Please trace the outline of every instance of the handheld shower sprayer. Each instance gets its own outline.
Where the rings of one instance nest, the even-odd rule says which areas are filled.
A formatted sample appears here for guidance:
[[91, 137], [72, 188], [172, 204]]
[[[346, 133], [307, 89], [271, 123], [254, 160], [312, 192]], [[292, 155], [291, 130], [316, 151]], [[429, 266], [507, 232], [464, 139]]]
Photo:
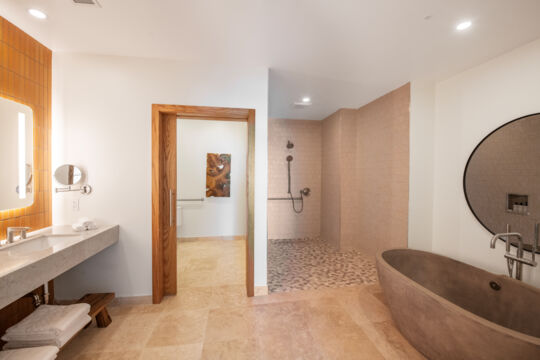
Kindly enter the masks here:
[[[309, 196], [310, 192], [310, 189], [306, 187], [305, 189], [300, 190], [300, 196], [301, 206], [299, 210], [297, 210], [295, 204], [295, 200], [291, 190], [291, 163], [293, 159], [293, 155], [289, 155], [286, 157], [288, 172], [288, 194], [289, 194], [294, 212], [299, 213], [303, 212], [303, 208], [304, 204], [303, 201], [304, 196]], [[287, 145], [287, 149], [291, 149], [295, 146], [294, 145], [291, 141], [288, 141]]]

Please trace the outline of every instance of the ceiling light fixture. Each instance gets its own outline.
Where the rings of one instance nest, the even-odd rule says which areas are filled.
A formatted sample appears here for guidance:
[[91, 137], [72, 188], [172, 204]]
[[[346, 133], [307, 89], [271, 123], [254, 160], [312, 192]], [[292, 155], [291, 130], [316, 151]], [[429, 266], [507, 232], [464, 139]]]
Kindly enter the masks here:
[[463, 31], [471, 27], [472, 23], [470, 20], [468, 20], [460, 23], [456, 26], [456, 30], [461, 31]]
[[312, 99], [308, 96], [303, 96], [301, 99], [301, 101], [295, 102], [292, 104], [296, 107], [301, 108], [305, 107], [310, 106], [312, 105], [311, 100]]
[[29, 14], [30, 14], [36, 18], [41, 19], [46, 19], [47, 17], [47, 16], [44, 12], [37, 9], [30, 9], [28, 10]]

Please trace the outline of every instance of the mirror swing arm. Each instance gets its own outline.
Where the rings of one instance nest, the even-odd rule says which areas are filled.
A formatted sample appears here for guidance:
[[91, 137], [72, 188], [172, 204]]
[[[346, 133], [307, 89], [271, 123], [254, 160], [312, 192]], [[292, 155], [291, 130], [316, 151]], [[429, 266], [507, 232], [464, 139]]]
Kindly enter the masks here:
[[85, 176], [81, 169], [74, 165], [69, 164], [65, 164], [60, 166], [55, 170], [54, 177], [57, 183], [58, 183], [67, 187], [56, 187], [55, 190], [56, 193], [65, 192], [79, 192], [82, 194], [87, 195], [92, 192], [92, 188], [89, 184], [80, 185], [77, 187], [73, 186], [76, 185], [82, 181], [84, 182]]
[[70, 186], [63, 188], [55, 188], [55, 192], [57, 193], [64, 192], [75, 192], [77, 191], [81, 193], [82, 194], [88, 195], [89, 194], [92, 192], [92, 188], [90, 185], [86, 184], [87, 185], [83, 185], [77, 188]]

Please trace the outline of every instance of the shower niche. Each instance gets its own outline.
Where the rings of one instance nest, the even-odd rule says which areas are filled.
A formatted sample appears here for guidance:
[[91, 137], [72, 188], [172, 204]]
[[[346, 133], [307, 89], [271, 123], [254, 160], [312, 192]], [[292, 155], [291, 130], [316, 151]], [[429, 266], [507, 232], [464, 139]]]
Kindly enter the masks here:
[[530, 215], [528, 210], [529, 206], [529, 196], [527, 195], [507, 194], [507, 206], [506, 210], [507, 212], [519, 215]]

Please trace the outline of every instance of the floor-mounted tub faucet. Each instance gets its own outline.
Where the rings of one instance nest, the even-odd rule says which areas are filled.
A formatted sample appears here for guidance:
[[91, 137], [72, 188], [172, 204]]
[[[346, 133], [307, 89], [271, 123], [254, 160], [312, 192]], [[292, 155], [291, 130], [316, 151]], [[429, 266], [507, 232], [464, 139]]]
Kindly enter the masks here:
[[[539, 224], [535, 224], [535, 237], [533, 242], [531, 259], [526, 259], [524, 256], [522, 235], [520, 233], [510, 232], [495, 234], [490, 241], [490, 247], [494, 250], [497, 240], [503, 240], [505, 237], [506, 245], [506, 254], [504, 255], [507, 260], [509, 275], [512, 278], [513, 274], [514, 261], [516, 264], [516, 272], [515, 277], [518, 281], [522, 279], [522, 269], [523, 263], [533, 267], [537, 266], [535, 259], [535, 253], [538, 247], [539, 228]], [[515, 237], [519, 245], [516, 254], [516, 255], [511, 254], [510, 238]]]

